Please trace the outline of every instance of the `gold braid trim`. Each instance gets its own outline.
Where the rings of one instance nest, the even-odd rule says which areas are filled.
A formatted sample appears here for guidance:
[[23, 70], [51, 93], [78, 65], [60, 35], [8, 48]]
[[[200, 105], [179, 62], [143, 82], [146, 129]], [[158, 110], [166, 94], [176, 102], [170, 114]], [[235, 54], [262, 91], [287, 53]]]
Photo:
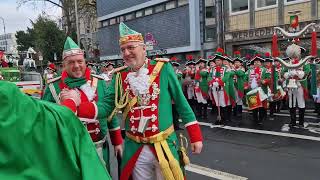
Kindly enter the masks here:
[[128, 104], [129, 98], [129, 92], [127, 89], [124, 94], [123, 90], [122, 83], [121, 73], [119, 71], [116, 75], [115, 94], [115, 107], [111, 114], [108, 118], [108, 122], [112, 122], [111, 121], [118, 111], [122, 109]]
[[131, 134], [128, 132], [126, 132], [126, 137], [136, 142], [136, 143], [149, 144], [154, 144], [155, 149], [162, 174], [163, 175], [165, 180], [184, 180], [183, 172], [182, 171], [179, 163], [177, 159], [175, 159], [173, 155], [167, 142], [167, 138], [172, 134], [174, 133], [174, 128], [175, 127], [171, 126], [170, 127], [163, 131], [157, 134], [150, 137], [145, 137], [135, 136]]

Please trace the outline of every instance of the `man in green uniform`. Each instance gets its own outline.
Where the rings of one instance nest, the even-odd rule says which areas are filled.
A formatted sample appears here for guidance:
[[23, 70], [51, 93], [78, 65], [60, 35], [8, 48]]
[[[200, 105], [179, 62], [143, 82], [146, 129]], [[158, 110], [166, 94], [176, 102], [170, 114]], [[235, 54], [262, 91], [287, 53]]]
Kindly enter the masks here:
[[251, 60], [250, 64], [254, 64], [253, 68], [248, 69], [246, 73], [244, 88], [247, 92], [246, 97], [249, 108], [249, 110], [253, 110], [253, 116], [254, 122], [258, 124], [258, 125], [262, 125], [262, 123], [265, 119], [267, 114], [266, 108], [267, 110], [267, 89], [268, 85], [270, 82], [270, 76], [271, 75], [266, 72], [267, 71], [262, 65], [263, 61], [265, 60], [258, 55], [257, 55]]
[[104, 100], [106, 97], [107, 88], [104, 79], [99, 76], [91, 74], [89, 68], [87, 68], [83, 52], [69, 36], [64, 44], [63, 58], [64, 70], [60, 77], [49, 80], [47, 87], [44, 94], [43, 99], [52, 102], [67, 106], [72, 110], [87, 127], [92, 139], [96, 145], [98, 154], [99, 154], [106, 164], [106, 165], [109, 170], [109, 161], [108, 146], [106, 145], [107, 137], [106, 137], [108, 128], [109, 130], [111, 142], [114, 146], [116, 154], [122, 155], [122, 140], [120, 127], [117, 119], [114, 119], [108, 123], [106, 121], [106, 104]]
[[208, 93], [209, 89], [208, 80], [208, 76], [209, 74], [207, 66], [206, 68], [207, 61], [206, 59], [200, 58], [199, 59], [196, 63], [197, 67], [196, 66], [196, 71], [195, 78], [196, 82], [195, 93], [198, 104], [198, 116], [202, 117], [203, 119], [207, 119], [207, 110], [209, 97]]
[[193, 112], [188, 103], [182, 91], [181, 86], [171, 65], [168, 59], [162, 58], [158, 58], [151, 60], [146, 58], [146, 48], [143, 38], [141, 34], [129, 28], [124, 24], [120, 22], [120, 41], [119, 39], [121, 53], [126, 66], [117, 72], [110, 85], [106, 102], [107, 114], [111, 114], [111, 110], [116, 109], [112, 112], [112, 116], [121, 108], [125, 122], [126, 134], [122, 164], [122, 172], [120, 178], [124, 180], [131, 178], [140, 180], [161, 178], [168, 179], [184, 179], [183, 172], [179, 163], [181, 158], [178, 156], [179, 142], [173, 128], [171, 103], [173, 101], [177, 104], [176, 109], [190, 137], [191, 145], [191, 149], [193, 153], [200, 153], [202, 149], [202, 137], [200, 127]]
[[244, 61], [243, 60], [240, 56], [240, 51], [235, 51], [234, 53], [235, 57], [233, 60], [233, 69], [234, 73], [233, 77], [235, 90], [236, 100], [234, 110], [234, 115], [237, 116], [241, 117], [242, 111], [243, 102], [244, 92], [244, 86], [245, 70], [243, 66], [242, 65]]

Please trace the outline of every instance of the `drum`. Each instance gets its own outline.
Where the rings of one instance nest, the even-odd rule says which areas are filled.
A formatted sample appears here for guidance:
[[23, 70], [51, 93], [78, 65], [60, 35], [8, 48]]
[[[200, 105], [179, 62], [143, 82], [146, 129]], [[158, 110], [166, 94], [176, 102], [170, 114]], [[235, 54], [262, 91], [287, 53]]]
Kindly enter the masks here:
[[261, 107], [263, 107], [262, 100], [263, 102], [266, 98], [267, 100], [267, 96], [260, 87], [255, 89], [254, 89], [250, 91], [246, 94], [246, 102], [248, 106], [248, 109], [251, 110]]
[[99, 121], [97, 120], [82, 118], [80, 118], [81, 121], [84, 125], [88, 131], [90, 135], [93, 142], [99, 142], [97, 141], [101, 140], [101, 134]]

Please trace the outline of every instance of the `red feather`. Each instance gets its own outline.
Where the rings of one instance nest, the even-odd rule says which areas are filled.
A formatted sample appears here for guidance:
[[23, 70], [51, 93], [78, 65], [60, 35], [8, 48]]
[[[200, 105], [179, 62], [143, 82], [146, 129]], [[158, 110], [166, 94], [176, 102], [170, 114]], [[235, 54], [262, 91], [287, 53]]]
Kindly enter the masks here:
[[224, 49], [220, 48], [217, 48], [216, 52], [218, 52], [222, 54], [224, 54]]
[[265, 57], [270, 57], [270, 53], [268, 52], [266, 52], [265, 55]]

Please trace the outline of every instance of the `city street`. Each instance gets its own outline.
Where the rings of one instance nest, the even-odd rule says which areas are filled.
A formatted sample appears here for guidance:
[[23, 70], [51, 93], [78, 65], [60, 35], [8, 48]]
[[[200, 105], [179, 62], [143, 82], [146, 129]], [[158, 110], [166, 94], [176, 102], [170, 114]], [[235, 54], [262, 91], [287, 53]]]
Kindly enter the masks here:
[[[215, 126], [210, 123], [200, 120], [202, 129], [204, 136], [204, 148], [202, 154], [198, 156], [191, 156], [192, 165], [187, 168], [187, 178], [200, 180], [211, 179], [257, 179], [261, 180], [266, 179], [288, 179], [292, 180], [309, 179], [318, 179], [318, 170], [320, 162], [320, 154], [319, 150], [320, 146], [320, 125], [313, 113], [308, 112], [306, 118], [305, 128], [297, 128], [290, 130], [288, 126], [289, 118], [284, 110], [273, 120], [268, 120], [264, 122], [263, 126], [257, 127], [252, 124], [252, 116], [248, 113], [244, 113], [241, 126], [237, 127], [238, 122], [234, 121], [225, 126]], [[213, 115], [208, 119], [214, 119]]]
[[[257, 126], [252, 123], [252, 115], [244, 111], [241, 125], [239, 125], [239, 119], [235, 118], [225, 126], [211, 125], [217, 115], [209, 113], [208, 120], [199, 119], [204, 137], [204, 147], [201, 155], [190, 155], [191, 165], [186, 168], [187, 179], [205, 180], [209, 179], [236, 180], [248, 179], [271, 180], [283, 179], [297, 180], [306, 179], [311, 180], [318, 179], [318, 173], [320, 162], [320, 125], [319, 121], [310, 108], [306, 113], [305, 128], [298, 128], [290, 129], [288, 125], [289, 121], [289, 115], [285, 109], [275, 115], [274, 121], [267, 119], [262, 126]], [[116, 179], [116, 170], [112, 170], [113, 177]], [[112, 162], [114, 168], [116, 167], [115, 158]], [[178, 132], [186, 133], [182, 130]]]

